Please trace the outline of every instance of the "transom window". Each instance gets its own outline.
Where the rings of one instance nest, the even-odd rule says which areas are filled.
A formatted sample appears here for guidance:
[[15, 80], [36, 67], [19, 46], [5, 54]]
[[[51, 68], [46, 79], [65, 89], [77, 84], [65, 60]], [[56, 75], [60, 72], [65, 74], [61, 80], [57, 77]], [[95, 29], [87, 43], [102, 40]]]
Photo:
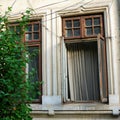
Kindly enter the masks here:
[[80, 18], [76, 18], [74, 19], [67, 19], [65, 22], [65, 37], [76, 37], [80, 36]]
[[25, 41], [39, 41], [40, 39], [40, 22], [39, 21], [37, 22], [33, 22], [28, 24], [27, 29], [25, 33]]
[[77, 17], [76, 16], [72, 17], [64, 17], [63, 20], [63, 34], [65, 38], [65, 39], [78, 38], [92, 37], [96, 37], [99, 34], [103, 35], [103, 29], [102, 14], [98, 15], [91, 15], [87, 16], [89, 15], [85, 16], [86, 15]]

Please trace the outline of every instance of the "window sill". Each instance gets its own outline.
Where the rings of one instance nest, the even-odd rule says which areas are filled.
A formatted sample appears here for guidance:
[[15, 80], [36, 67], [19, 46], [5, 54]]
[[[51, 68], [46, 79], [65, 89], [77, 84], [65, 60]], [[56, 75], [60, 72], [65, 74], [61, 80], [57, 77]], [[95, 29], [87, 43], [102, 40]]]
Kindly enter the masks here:
[[[46, 113], [46, 111], [53, 110], [56, 114], [59, 113], [57, 114], [62, 113], [64, 113], [68, 111], [70, 112], [68, 113], [74, 112], [72, 113], [76, 112], [74, 113], [80, 113], [78, 114], [82, 113], [89, 114], [87, 113], [92, 114], [96, 114], [101, 113], [105, 114], [103, 113], [108, 114], [113, 114], [113, 112], [117, 112], [120, 111], [120, 105], [110, 105], [98, 103], [95, 104], [87, 103], [88, 104], [84, 103], [82, 104], [71, 104], [55, 105], [45, 105], [35, 104], [31, 104], [31, 105], [33, 112], [37, 112], [40, 113], [38, 112], [43, 113], [41, 112]], [[93, 112], [94, 111], [96, 112]]]
[[39, 105], [35, 104], [37, 105], [31, 105], [33, 109], [33, 111], [31, 113], [32, 116], [38, 116], [36, 117], [43, 115], [47, 115], [52, 116], [59, 115], [63, 116], [64, 115], [68, 115], [72, 117], [74, 114], [74, 116], [77, 115], [107, 115], [120, 116], [120, 105], [118, 106], [102, 105], [79, 105], [81, 104], [77, 105], [56, 105], [52, 106], [52, 105], [47, 106]]
[[50, 116], [57, 115], [110, 115], [119, 116], [120, 114], [120, 109], [117, 114], [113, 114], [113, 111], [112, 110], [110, 111], [111, 110], [107, 111], [56, 111], [50, 110], [48, 111], [33, 111], [32, 110], [31, 115], [52, 115]]

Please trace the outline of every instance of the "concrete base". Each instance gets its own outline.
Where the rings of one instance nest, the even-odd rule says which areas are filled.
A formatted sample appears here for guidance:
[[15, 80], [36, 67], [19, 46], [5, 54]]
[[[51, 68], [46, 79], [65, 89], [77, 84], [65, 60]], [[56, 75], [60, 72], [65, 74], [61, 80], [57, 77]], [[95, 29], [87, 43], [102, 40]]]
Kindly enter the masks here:
[[119, 103], [119, 95], [115, 95], [111, 94], [109, 96], [109, 104], [112, 105], [113, 104], [114, 105], [118, 105]]
[[61, 96], [42, 96], [42, 104], [45, 105], [52, 105], [61, 104]]
[[[79, 110], [79, 114], [78, 111], [75, 111], [71, 113], [71, 111], [64, 111], [66, 112], [56, 111], [58, 112], [53, 115], [49, 115], [48, 112], [44, 111], [44, 113], [42, 114], [36, 113], [38, 114], [32, 114], [33, 120], [120, 120], [120, 116], [118, 116], [116, 117], [111, 114], [110, 111], [103, 111], [102, 115], [99, 110], [97, 115], [96, 113], [95, 115], [95, 111], [91, 111], [91, 112], [89, 111], [85, 112], [84, 110], [85, 113], [84, 113], [80, 111]], [[92, 112], [92, 114], [90, 113]]]

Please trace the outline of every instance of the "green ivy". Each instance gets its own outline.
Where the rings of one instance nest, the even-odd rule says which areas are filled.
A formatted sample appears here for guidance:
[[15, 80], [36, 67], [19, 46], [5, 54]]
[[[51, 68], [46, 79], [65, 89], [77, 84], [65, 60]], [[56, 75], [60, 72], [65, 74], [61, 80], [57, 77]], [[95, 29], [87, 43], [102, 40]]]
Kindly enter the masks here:
[[0, 120], [32, 120], [32, 119], [30, 115], [31, 110], [30, 105], [26, 102], [31, 100], [31, 99], [28, 95], [28, 93], [30, 86], [27, 81], [26, 79], [26, 75], [25, 71], [26, 63], [28, 63], [28, 60], [26, 56], [27, 54], [26, 48], [24, 44], [21, 40], [21, 39], [23, 36], [27, 24], [29, 20], [29, 17], [31, 13], [28, 9], [26, 12], [26, 13], [22, 15], [21, 19], [18, 21], [16, 22], [19, 22], [21, 28], [20, 37], [18, 35], [16, 32], [11, 30], [9, 26], [9, 24], [8, 17], [11, 10], [10, 6], [3, 16], [0, 16]]

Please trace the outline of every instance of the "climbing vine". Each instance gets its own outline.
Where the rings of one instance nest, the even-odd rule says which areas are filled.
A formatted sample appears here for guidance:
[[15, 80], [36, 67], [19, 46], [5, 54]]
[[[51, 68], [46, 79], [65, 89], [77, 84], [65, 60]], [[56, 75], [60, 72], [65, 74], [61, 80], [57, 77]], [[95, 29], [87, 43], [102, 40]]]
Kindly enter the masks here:
[[28, 102], [32, 99], [28, 96], [28, 92], [30, 87], [29, 85], [31, 85], [27, 82], [26, 75], [27, 75], [25, 71], [26, 65], [27, 62], [28, 64], [28, 58], [26, 57], [28, 53], [24, 44], [21, 40], [22, 38], [31, 13], [30, 10], [26, 10], [25, 14], [22, 14], [22, 17], [17, 21], [15, 22], [19, 22], [20, 28], [19, 34], [17, 31], [13, 31], [9, 26], [9, 20], [8, 20], [10, 12], [11, 12], [12, 8], [9, 7], [5, 14], [0, 16], [0, 120], [30, 120], [32, 119], [30, 115], [31, 109], [29, 104]]

